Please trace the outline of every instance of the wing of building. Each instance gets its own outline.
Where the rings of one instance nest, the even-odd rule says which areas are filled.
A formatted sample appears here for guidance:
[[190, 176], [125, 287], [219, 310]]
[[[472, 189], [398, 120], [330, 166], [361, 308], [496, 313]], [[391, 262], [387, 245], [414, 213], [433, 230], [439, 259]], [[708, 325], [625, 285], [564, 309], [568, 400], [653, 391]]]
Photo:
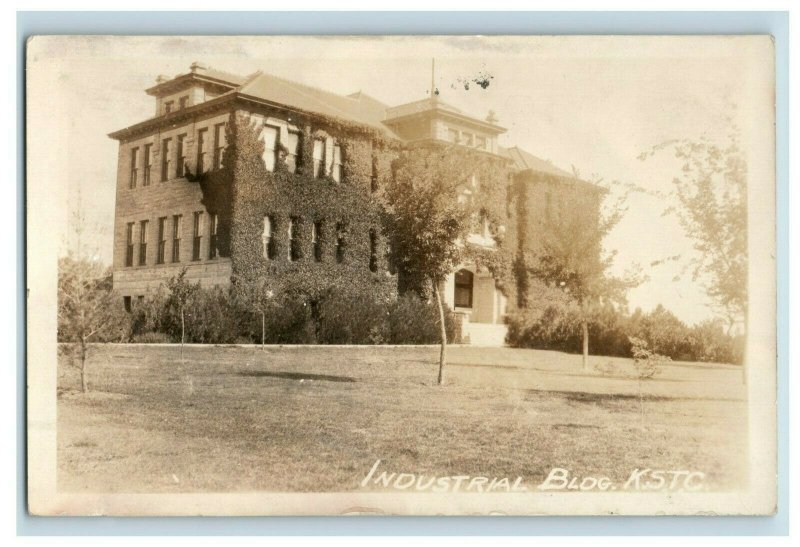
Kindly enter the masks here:
[[[390, 235], [382, 228], [376, 194], [391, 175], [391, 163], [400, 150], [428, 143], [447, 142], [484, 156], [505, 177], [503, 202], [514, 221], [499, 227], [478, 220], [466, 243], [489, 252], [496, 248], [498, 228], [515, 247], [514, 254], [536, 248], [536, 222], [557, 212], [561, 195], [579, 194], [596, 203], [599, 189], [517, 147], [500, 147], [498, 137], [507, 131], [490, 116], [483, 119], [466, 114], [436, 97], [391, 107], [362, 92], [344, 96], [259, 72], [244, 77], [193, 63], [188, 72], [171, 78], [160, 76], [146, 93], [155, 99], [153, 116], [109, 135], [119, 143], [114, 236], [113, 284], [127, 308], [186, 267], [188, 278], [203, 285], [227, 287], [237, 279], [260, 276], [274, 280], [277, 288], [289, 280], [303, 286], [309, 293], [357, 288], [379, 294], [396, 295], [399, 278], [391, 260]], [[449, 276], [444, 288], [445, 301], [463, 320], [465, 338], [477, 344], [503, 344], [505, 314], [526, 301], [517, 286], [502, 288], [488, 269], [466, 262]], [[260, 139], [244, 151], [260, 158], [273, 183], [255, 179], [244, 169], [225, 169], [232, 119], [246, 118]], [[464, 193], [480, 192], [480, 184], [474, 180]]]

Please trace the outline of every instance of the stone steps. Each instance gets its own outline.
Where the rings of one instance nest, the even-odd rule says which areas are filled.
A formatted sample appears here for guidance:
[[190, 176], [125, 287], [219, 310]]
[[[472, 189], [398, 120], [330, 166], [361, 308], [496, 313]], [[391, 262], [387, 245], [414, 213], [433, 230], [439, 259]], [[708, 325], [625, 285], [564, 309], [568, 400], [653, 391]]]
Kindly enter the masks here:
[[465, 333], [468, 337], [468, 343], [473, 346], [496, 347], [500, 347], [505, 346], [505, 340], [508, 329], [507, 325], [501, 324], [475, 323], [468, 323], [464, 325]]

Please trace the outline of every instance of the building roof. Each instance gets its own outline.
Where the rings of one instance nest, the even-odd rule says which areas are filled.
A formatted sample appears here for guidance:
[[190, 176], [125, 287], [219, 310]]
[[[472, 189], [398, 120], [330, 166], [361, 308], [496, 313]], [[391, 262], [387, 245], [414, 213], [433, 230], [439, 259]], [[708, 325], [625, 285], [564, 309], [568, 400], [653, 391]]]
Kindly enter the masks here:
[[234, 90], [237, 94], [299, 109], [304, 111], [343, 119], [366, 125], [380, 130], [394, 137], [398, 137], [382, 122], [385, 118], [387, 105], [362, 92], [344, 96], [267, 74], [259, 72]]
[[516, 168], [521, 171], [528, 170], [537, 171], [559, 177], [574, 179], [575, 175], [559, 168], [547, 161], [537, 157], [522, 149], [516, 146], [511, 148], [498, 147], [500, 155], [507, 157], [513, 161]]

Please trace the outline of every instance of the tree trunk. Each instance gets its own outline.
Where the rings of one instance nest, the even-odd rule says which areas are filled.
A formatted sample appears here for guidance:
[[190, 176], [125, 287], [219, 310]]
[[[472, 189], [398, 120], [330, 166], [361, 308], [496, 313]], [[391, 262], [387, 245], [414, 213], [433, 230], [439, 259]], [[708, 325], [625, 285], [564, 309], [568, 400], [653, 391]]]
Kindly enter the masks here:
[[588, 369], [589, 342], [588, 322], [584, 320], [581, 324], [582, 332], [582, 366], [584, 370]]
[[81, 382], [81, 389], [83, 393], [88, 393], [88, 379], [86, 367], [86, 352], [87, 350], [85, 340], [81, 340], [80, 349], [80, 354], [81, 364], [80, 368]]
[[434, 290], [439, 311], [440, 324], [441, 342], [439, 365], [438, 378], [437, 382], [439, 386], [444, 384], [444, 370], [446, 355], [446, 351], [447, 337], [445, 319], [443, 304], [440, 293], [438, 283], [433, 282]]
[[261, 316], [262, 320], [262, 334], [261, 341], [262, 351], [264, 350], [265, 342], [265, 314], [262, 310]]
[[181, 322], [182, 330], [181, 341], [181, 345], [185, 344], [184, 343], [185, 335], [185, 324], [184, 311], [185, 310], [181, 309]]

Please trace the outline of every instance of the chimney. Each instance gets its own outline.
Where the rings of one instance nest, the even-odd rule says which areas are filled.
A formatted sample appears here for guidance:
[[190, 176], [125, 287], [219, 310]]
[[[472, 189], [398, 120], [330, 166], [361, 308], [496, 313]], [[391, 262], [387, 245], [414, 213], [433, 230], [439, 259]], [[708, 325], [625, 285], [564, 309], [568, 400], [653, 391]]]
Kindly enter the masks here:
[[198, 69], [203, 70], [207, 69], [208, 68], [204, 65], [198, 62], [193, 62], [190, 66], [190, 72], [195, 73]]

